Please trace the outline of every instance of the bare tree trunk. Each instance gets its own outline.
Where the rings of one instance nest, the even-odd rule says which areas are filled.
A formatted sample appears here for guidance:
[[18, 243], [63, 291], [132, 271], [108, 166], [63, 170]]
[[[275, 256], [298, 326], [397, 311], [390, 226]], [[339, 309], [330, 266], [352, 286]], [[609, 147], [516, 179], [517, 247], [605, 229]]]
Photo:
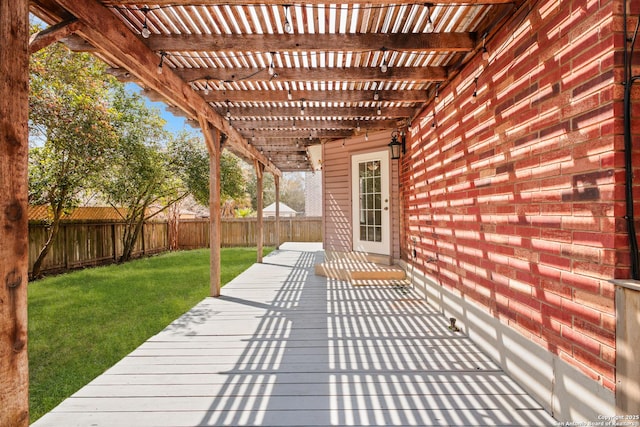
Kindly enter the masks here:
[[28, 0], [0, 1], [0, 38], [2, 45], [0, 52], [0, 129], [0, 278], [0, 376], [0, 426], [27, 427], [29, 423], [29, 408], [28, 397], [29, 379], [27, 349], [27, 292], [28, 270], [28, 215], [27, 210], [28, 176], [27, 172], [28, 156], [28, 74], [29, 4]]
[[168, 225], [169, 241], [169, 247], [170, 251], [179, 250], [179, 238], [178, 234], [179, 226], [179, 203], [174, 203], [169, 209], [169, 221]]
[[129, 261], [132, 257], [133, 249], [142, 229], [145, 220], [144, 213], [147, 208], [143, 208], [140, 215], [134, 213], [134, 217], [127, 219], [127, 221], [123, 237], [123, 253], [120, 259], [120, 262], [124, 262]]
[[59, 206], [54, 207], [54, 216], [47, 240], [44, 245], [41, 249], [37, 258], [34, 263], [31, 274], [33, 278], [40, 278], [42, 265], [45, 259], [49, 252], [53, 242], [57, 236], [59, 231], [60, 222], [62, 213], [62, 209], [61, 205], [57, 205]]

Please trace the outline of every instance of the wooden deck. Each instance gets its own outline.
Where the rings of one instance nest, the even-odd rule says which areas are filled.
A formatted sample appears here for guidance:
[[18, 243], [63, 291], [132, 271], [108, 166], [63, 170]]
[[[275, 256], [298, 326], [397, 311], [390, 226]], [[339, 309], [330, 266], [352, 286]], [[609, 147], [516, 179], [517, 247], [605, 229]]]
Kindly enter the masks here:
[[35, 423], [35, 427], [106, 426], [294, 426], [400, 425], [415, 426], [443, 425], [452, 426], [473, 425], [536, 426], [551, 425], [555, 422], [544, 410], [462, 334], [449, 331], [447, 320], [435, 311], [414, 291], [404, 286], [352, 286], [346, 282], [313, 275], [314, 266], [323, 256], [320, 244], [286, 244], [223, 288], [223, 297], [206, 299]]

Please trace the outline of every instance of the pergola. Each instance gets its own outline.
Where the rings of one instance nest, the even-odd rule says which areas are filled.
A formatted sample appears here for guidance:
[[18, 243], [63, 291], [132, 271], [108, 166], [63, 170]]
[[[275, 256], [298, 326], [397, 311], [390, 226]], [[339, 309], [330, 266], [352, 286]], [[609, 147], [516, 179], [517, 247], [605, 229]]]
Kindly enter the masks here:
[[[348, 0], [332, 3], [315, 0], [298, 3], [282, 0], [158, 0], [153, 3], [140, 3], [133, 0], [17, 0], [0, 4], [0, 39], [4, 42], [0, 54], [0, 230], [0, 275], [4, 283], [0, 293], [0, 425], [28, 425], [28, 377], [26, 347], [27, 230], [28, 76], [29, 53], [55, 42], [63, 42], [73, 50], [92, 52], [105, 61], [120, 80], [137, 82], [149, 98], [164, 101], [175, 113], [183, 115], [202, 129], [211, 159], [211, 206], [219, 205], [219, 159], [221, 144], [255, 165], [260, 189], [264, 171], [276, 176], [276, 192], [282, 171], [310, 171], [309, 146], [384, 130], [402, 132], [476, 52], [484, 50], [485, 43], [513, 12], [517, 12], [520, 1], [494, 0], [445, 0], [435, 3], [369, 1], [365, 3]], [[51, 26], [29, 39], [29, 10]], [[219, 251], [212, 250], [212, 295], [219, 295]], [[211, 248], [219, 241], [219, 209], [211, 210]]]

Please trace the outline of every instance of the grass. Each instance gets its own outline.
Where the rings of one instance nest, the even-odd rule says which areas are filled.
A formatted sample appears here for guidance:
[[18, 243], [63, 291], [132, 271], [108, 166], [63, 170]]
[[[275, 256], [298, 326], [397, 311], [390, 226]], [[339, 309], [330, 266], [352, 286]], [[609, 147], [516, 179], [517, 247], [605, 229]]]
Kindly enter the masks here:
[[[209, 291], [209, 249], [168, 253], [123, 264], [83, 270], [44, 279], [29, 284], [29, 358], [30, 380], [30, 417], [33, 422], [136, 348], [207, 296]], [[224, 285], [255, 262], [256, 258], [255, 248], [223, 248], [221, 252], [221, 280]], [[265, 255], [273, 249], [265, 249]]]

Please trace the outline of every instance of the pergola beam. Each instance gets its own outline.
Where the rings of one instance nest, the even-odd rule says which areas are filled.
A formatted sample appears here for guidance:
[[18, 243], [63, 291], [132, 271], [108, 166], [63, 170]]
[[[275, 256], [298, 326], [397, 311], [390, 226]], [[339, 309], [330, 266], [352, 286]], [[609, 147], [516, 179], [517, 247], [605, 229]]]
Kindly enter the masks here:
[[49, 27], [32, 35], [29, 41], [29, 52], [32, 54], [74, 33], [83, 26], [77, 19], [72, 19], [72, 20], [59, 23]]
[[[357, 129], [359, 127], [363, 130], [377, 130], [397, 128], [405, 125], [404, 120], [358, 120], [354, 119], [342, 120], [325, 120], [327, 119], [315, 120], [312, 118], [297, 117], [295, 120], [297, 129], [303, 130], [322, 130]], [[282, 120], [274, 119], [267, 120], [258, 119], [252, 120], [237, 120], [232, 123], [234, 127], [246, 136], [245, 131], [251, 131], [260, 132], [264, 130], [277, 130], [287, 127], [292, 128], [293, 124], [293, 120], [289, 118]], [[259, 136], [256, 132], [256, 137]]]
[[[451, 4], [457, 5], [490, 4], [505, 4], [512, 3], [514, 0], [440, 0], [436, 3], [440, 5]], [[223, 5], [263, 5], [265, 0], [225, 0]], [[141, 3], [137, 0], [110, 0], [104, 3], [115, 6], [120, 5], [137, 5]], [[192, 5], [215, 6], [222, 4], [219, 0], [198, 0], [189, 3]], [[163, 6], [170, 6], [175, 4], [175, 0], [155, 0], [152, 5]], [[269, 4], [288, 5], [292, 5], [301, 4], [288, 0], [270, 0]], [[305, 0], [303, 5], [327, 5], [327, 0]], [[365, 4], [372, 5], [389, 5], [389, 0], [368, 0]], [[356, 5], [362, 5], [362, 0], [344, 0], [339, 4]], [[392, 2], [395, 5], [410, 4], [416, 4], [415, 0], [397, 0]]]
[[402, 51], [419, 52], [468, 52], [476, 47], [476, 35], [472, 33], [416, 33], [412, 34], [394, 33], [357, 33], [355, 34], [194, 34], [155, 35], [143, 41], [154, 51], [177, 52], [209, 52], [232, 51], [255, 52], [314, 52], [318, 51], [343, 52]]
[[[304, 113], [304, 117], [333, 117], [348, 118], [373, 117], [377, 116], [377, 106], [367, 107], [321, 107], [305, 106]], [[231, 119], [232, 123], [236, 117], [284, 117], [288, 118], [295, 117], [301, 117], [301, 107], [230, 107]], [[415, 113], [415, 108], [407, 107], [394, 107], [380, 106], [380, 117], [410, 117]], [[225, 114], [226, 108], [217, 109], [221, 114]]]
[[[345, 103], [372, 102], [376, 96], [380, 101], [411, 103], [422, 103], [428, 99], [426, 90], [306, 90], [290, 90], [290, 96], [288, 90], [212, 90], [206, 96], [202, 91], [198, 91], [206, 102], [263, 102], [267, 100], [271, 102], [298, 102], [304, 100], [310, 102], [334, 102]], [[151, 89], [143, 89], [143, 95], [154, 101], [163, 101], [163, 97]]]
[[326, 67], [308, 68], [276, 68], [273, 76], [269, 74], [267, 69], [243, 69], [201, 68], [175, 69], [174, 72], [187, 82], [203, 81], [242, 82], [300, 81], [311, 82], [366, 82], [395, 81], [432, 82], [445, 81], [447, 77], [447, 70], [443, 67], [389, 67], [385, 73], [379, 67], [335, 68]]
[[222, 117], [214, 110], [168, 67], [164, 67], [162, 74], [157, 72], [160, 57], [151, 51], [136, 37], [132, 37], [131, 31], [111, 12], [95, 0], [88, 0], [80, 2], [72, 0], [55, 0], [55, 2], [86, 24], [77, 33], [101, 50], [100, 54], [111, 61], [124, 67], [137, 77], [143, 84], [159, 93], [171, 104], [181, 109], [192, 119], [197, 119], [200, 114], [215, 128], [226, 134], [235, 151], [251, 159], [258, 159], [271, 173], [278, 174], [282, 173], [274, 165], [247, 143], [241, 135]]
[[[288, 128], [290, 129], [266, 130], [255, 130], [255, 138], [274, 139], [284, 140], [299, 139], [307, 139], [310, 135], [314, 138], [340, 138], [353, 136], [355, 133], [355, 129], [329, 130], [315, 130], [294, 129]], [[254, 137], [253, 131], [245, 130], [240, 132], [246, 139]], [[295, 148], [293, 144], [291, 148]]]

